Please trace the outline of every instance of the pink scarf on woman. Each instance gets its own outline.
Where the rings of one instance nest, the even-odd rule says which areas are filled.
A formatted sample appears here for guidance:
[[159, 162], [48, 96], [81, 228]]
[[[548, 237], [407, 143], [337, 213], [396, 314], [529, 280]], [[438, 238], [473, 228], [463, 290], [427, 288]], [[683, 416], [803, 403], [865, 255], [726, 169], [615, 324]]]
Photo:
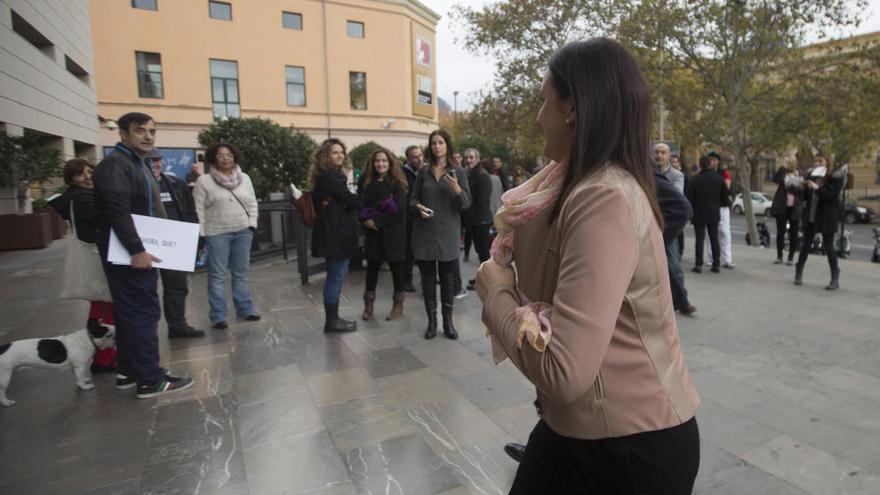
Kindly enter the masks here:
[[[503, 205], [493, 219], [498, 233], [491, 247], [491, 258], [501, 266], [509, 267], [513, 260], [515, 245], [515, 230], [529, 221], [557, 200], [567, 171], [567, 161], [551, 162], [521, 185], [507, 191], [502, 196]], [[516, 338], [519, 349], [525, 339], [533, 349], [543, 353], [552, 338], [551, 320], [552, 314], [552, 305], [544, 302], [533, 303], [520, 293], [519, 297], [521, 306], [514, 311], [518, 327]], [[505, 351], [493, 337], [492, 344], [493, 358], [496, 365], [507, 358]]]

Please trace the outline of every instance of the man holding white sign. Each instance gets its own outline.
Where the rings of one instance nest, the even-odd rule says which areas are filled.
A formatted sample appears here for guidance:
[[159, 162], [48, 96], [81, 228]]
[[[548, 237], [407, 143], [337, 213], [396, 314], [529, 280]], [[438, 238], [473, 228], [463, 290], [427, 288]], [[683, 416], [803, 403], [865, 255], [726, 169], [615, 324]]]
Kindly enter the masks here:
[[[159, 274], [152, 264], [161, 260], [146, 250], [135, 226], [132, 214], [166, 219], [167, 214], [162, 204], [160, 190], [144, 158], [154, 147], [157, 126], [151, 116], [133, 111], [124, 115], [118, 120], [120, 141], [112, 152], [99, 163], [93, 175], [98, 234], [97, 244], [104, 260], [104, 268], [114, 305], [119, 372], [115, 385], [121, 390], [137, 387], [137, 398], [150, 398], [193, 386], [193, 379], [172, 376], [159, 366], [159, 351], [157, 331], [160, 309], [157, 287]], [[130, 256], [130, 265], [116, 264], [107, 261], [111, 230]]]

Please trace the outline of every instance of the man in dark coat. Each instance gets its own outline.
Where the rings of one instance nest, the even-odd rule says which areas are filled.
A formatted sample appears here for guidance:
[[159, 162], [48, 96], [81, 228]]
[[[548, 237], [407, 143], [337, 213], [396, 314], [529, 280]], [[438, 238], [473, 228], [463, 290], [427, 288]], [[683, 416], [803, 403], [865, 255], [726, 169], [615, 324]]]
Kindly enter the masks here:
[[702, 273], [703, 257], [703, 251], [706, 233], [708, 230], [712, 256], [712, 263], [711, 272], [720, 273], [720, 253], [718, 231], [720, 219], [720, 209], [727, 191], [723, 177], [712, 169], [712, 159], [708, 156], [702, 156], [699, 161], [701, 172], [690, 180], [686, 193], [687, 198], [690, 202], [693, 210], [692, 222], [694, 226], [696, 236], [695, 249], [695, 264], [692, 271], [696, 273]]
[[[479, 151], [473, 148], [464, 151], [465, 162], [468, 172], [468, 183], [471, 195], [471, 205], [468, 211], [468, 230], [481, 263], [488, 260], [490, 256], [491, 238], [490, 229], [493, 224], [494, 213], [491, 208], [490, 201], [492, 190], [492, 182], [489, 174], [480, 163]], [[475, 280], [468, 280], [467, 290], [475, 291]]]
[[664, 239], [666, 247], [669, 277], [674, 309], [686, 315], [693, 314], [697, 308], [690, 304], [684, 281], [684, 275], [681, 264], [681, 251], [678, 237], [686, 223], [692, 217], [692, 210], [688, 201], [684, 196], [684, 174], [671, 165], [669, 146], [665, 143], [661, 142], [654, 145], [654, 153], [655, 165], [654, 169], [656, 188], [664, 220]]
[[[119, 374], [115, 383], [118, 389], [137, 388], [137, 398], [150, 398], [191, 387], [193, 379], [170, 376], [159, 364], [157, 325], [161, 314], [157, 289], [158, 274], [152, 263], [160, 260], [147, 251], [134, 225], [133, 214], [165, 218], [159, 187], [143, 158], [154, 148], [156, 129], [155, 121], [149, 115], [133, 112], [124, 115], [118, 120], [120, 140], [112, 152], [99, 163], [93, 175], [98, 236], [97, 242], [114, 305]], [[107, 261], [111, 229], [130, 255], [130, 265], [113, 264]]]
[[[168, 339], [204, 337], [205, 332], [194, 328], [186, 322], [186, 299], [188, 295], [188, 287], [187, 272], [168, 269], [159, 269], [162, 282], [162, 304], [168, 329]], [[162, 202], [167, 214], [167, 219], [193, 223], [199, 223], [195, 209], [194, 202], [189, 186], [174, 176], [163, 172], [163, 156], [159, 150], [154, 148], [144, 159], [150, 161], [154, 177], [159, 184]]]
[[[414, 219], [418, 212], [408, 211], [406, 217], [406, 254], [404, 262], [404, 290], [408, 292], [415, 292], [415, 288], [413, 284], [413, 273], [414, 259], [412, 251], [411, 241]], [[408, 185], [407, 206], [412, 195], [413, 187], [415, 183], [418, 172], [422, 166], [423, 154], [422, 149], [416, 145], [412, 145], [405, 149], [406, 162], [402, 167], [407, 178]]]

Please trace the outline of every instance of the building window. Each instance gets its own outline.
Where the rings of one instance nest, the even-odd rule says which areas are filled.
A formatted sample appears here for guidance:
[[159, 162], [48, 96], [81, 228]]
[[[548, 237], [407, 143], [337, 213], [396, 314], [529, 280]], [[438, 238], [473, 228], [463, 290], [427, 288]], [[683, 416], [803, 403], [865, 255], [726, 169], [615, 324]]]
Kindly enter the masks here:
[[361, 38], [365, 38], [365, 30], [363, 22], [353, 21], [349, 20], [347, 23], [347, 33], [349, 37]]
[[287, 101], [288, 106], [303, 107], [306, 105], [304, 68], [293, 66], [285, 66], [286, 87]]
[[164, 88], [162, 71], [161, 56], [159, 53], [142, 52], [135, 52], [136, 58], [138, 88], [139, 96], [143, 98], [164, 98]]
[[54, 58], [54, 47], [53, 43], [23, 18], [13, 10], [11, 10], [12, 29], [23, 38], [50, 58]]
[[232, 20], [232, 13], [231, 4], [222, 2], [213, 1], [209, 1], [209, 16], [214, 19], [230, 21]]
[[216, 60], [212, 59], [210, 63], [212, 94], [212, 100], [213, 114], [215, 118], [227, 117], [240, 118], [240, 109], [237, 62], [233, 61]]
[[82, 81], [88, 84], [88, 77], [89, 75], [87, 71], [69, 57], [70, 56], [65, 55], [65, 66], [68, 71]]
[[351, 109], [358, 110], [367, 110], [367, 90], [366, 73], [362, 72], [349, 72], [350, 92]]
[[157, 11], [157, 0], [131, 0], [131, 6], [137, 9], [150, 10]]
[[284, 28], [289, 29], [302, 30], [302, 15], [298, 13], [286, 12], [282, 12], [282, 19]]

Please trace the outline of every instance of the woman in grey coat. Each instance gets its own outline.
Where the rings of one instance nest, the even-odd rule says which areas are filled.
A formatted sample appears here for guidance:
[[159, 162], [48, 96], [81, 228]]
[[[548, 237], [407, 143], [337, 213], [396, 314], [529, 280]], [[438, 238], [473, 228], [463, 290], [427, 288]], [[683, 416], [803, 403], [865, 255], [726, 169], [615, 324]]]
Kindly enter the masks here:
[[457, 339], [458, 335], [452, 320], [453, 304], [455, 292], [455, 272], [459, 249], [461, 226], [461, 211], [470, 207], [470, 196], [466, 173], [462, 168], [452, 163], [453, 146], [449, 134], [443, 130], [436, 130], [429, 135], [429, 146], [426, 153], [427, 166], [420, 169], [414, 185], [410, 202], [415, 220], [412, 235], [412, 250], [419, 267], [428, 322], [424, 337], [431, 340], [437, 334], [436, 299], [436, 281], [439, 268], [444, 335], [450, 339]]

